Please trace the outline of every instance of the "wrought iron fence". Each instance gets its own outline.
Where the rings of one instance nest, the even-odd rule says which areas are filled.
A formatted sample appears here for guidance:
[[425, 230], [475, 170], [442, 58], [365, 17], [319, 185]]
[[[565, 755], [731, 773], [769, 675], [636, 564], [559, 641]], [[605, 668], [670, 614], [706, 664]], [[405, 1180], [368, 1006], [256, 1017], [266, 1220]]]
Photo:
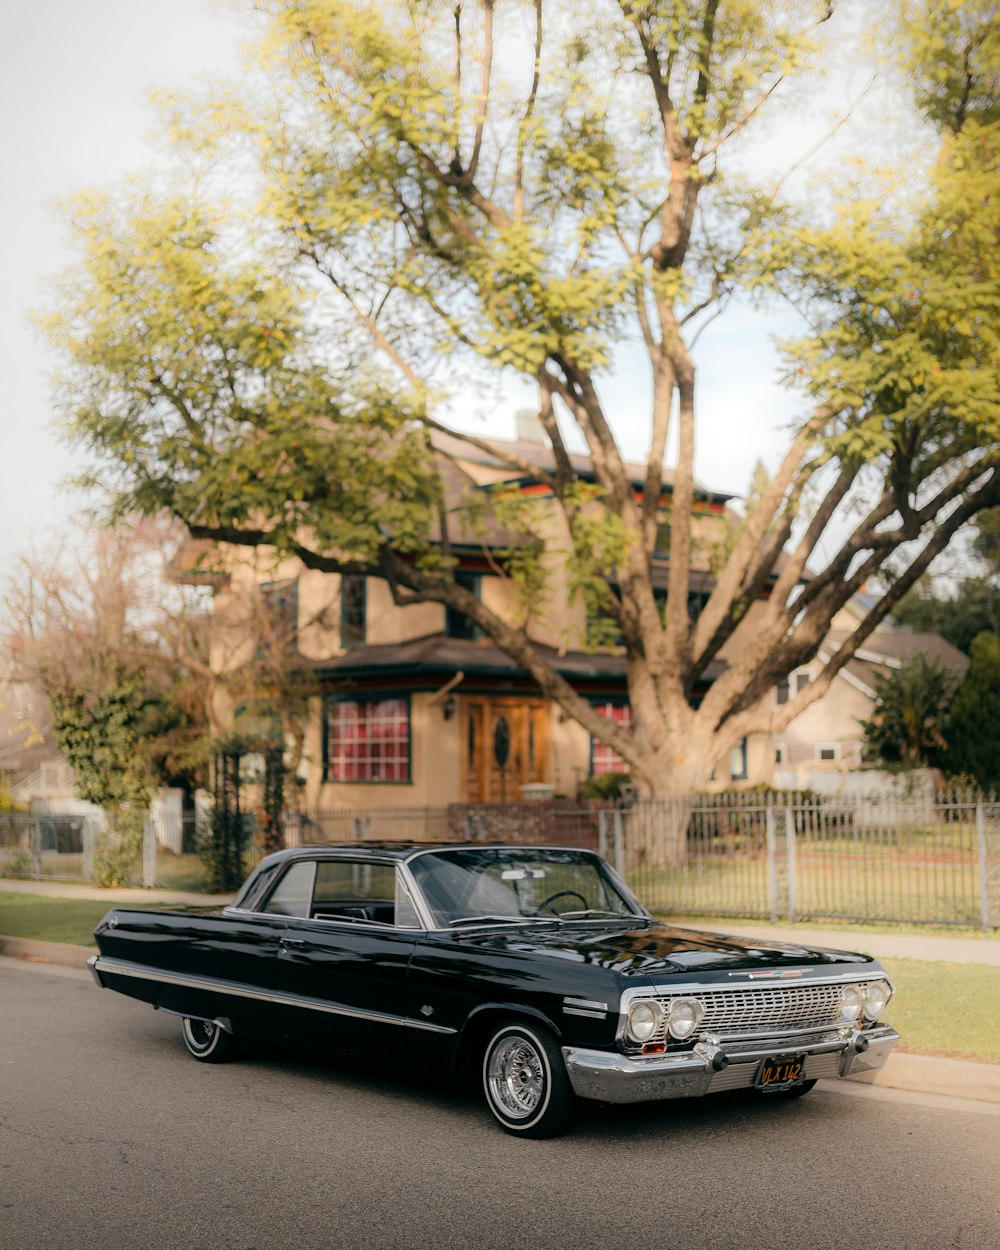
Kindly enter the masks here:
[[[686, 915], [784, 919], [837, 919], [1000, 928], [1000, 802], [969, 790], [906, 798], [822, 796], [793, 792], [728, 794], [616, 804], [549, 801], [513, 804], [345, 809], [286, 814], [282, 834], [286, 845], [360, 841], [493, 841], [581, 846], [596, 849], [612, 861], [644, 902], [654, 910]], [[209, 817], [147, 820], [140, 847], [128, 845], [101, 817], [47, 817], [0, 812], [0, 875], [36, 879], [94, 880], [105, 856], [118, 854], [132, 885], [206, 891], [218, 883]], [[274, 840], [273, 828], [258, 828], [253, 815], [243, 816], [236, 851], [236, 876], [249, 872]]]

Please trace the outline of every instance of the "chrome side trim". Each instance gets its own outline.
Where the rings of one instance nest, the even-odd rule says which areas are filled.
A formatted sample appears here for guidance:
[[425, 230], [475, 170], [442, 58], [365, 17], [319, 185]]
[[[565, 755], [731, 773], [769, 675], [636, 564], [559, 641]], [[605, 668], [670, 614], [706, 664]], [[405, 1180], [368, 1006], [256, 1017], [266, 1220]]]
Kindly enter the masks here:
[[91, 955], [86, 961], [86, 965], [99, 988], [104, 988], [103, 983], [97, 970], [98, 955]]
[[244, 984], [189, 974], [167, 972], [122, 960], [101, 956], [95, 956], [92, 970], [186, 988], [226, 994], [230, 996], [317, 1011], [333, 1015], [361, 1019], [371, 1022], [441, 1034], [454, 1035], [457, 1029], [411, 1018], [353, 1008], [307, 996], [259, 989]]
[[562, 1013], [566, 1014], [601, 1020], [606, 1019], [608, 1012], [608, 1006], [606, 1002], [566, 996], [563, 1000]]

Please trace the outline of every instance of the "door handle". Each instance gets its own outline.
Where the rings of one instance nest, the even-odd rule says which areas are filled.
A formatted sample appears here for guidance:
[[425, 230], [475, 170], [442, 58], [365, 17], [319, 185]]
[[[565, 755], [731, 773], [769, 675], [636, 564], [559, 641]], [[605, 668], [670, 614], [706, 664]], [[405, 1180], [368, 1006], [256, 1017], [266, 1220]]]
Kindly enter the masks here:
[[295, 948], [304, 948], [306, 945], [306, 941], [302, 939], [297, 939], [281, 938], [279, 942], [279, 950], [285, 950]]

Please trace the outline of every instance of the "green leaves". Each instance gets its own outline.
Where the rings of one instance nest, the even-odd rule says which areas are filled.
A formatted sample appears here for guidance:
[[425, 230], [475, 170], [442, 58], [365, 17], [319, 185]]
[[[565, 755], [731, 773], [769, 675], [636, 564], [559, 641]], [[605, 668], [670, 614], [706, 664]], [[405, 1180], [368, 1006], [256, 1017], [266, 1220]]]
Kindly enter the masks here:
[[109, 679], [104, 689], [96, 693], [69, 685], [50, 691], [55, 737], [61, 753], [76, 774], [76, 787], [82, 800], [111, 809], [144, 813], [149, 801], [151, 782], [143, 766], [140, 735], [144, 689], [143, 674], [119, 668]]
[[911, 768], [931, 766], [940, 763], [948, 746], [942, 731], [958, 682], [957, 676], [938, 661], [923, 654], [917, 654], [904, 661], [901, 668], [888, 674], [878, 673], [874, 678], [876, 697], [872, 720], [860, 722], [866, 738], [864, 753], [866, 759], [889, 764], [901, 764]]

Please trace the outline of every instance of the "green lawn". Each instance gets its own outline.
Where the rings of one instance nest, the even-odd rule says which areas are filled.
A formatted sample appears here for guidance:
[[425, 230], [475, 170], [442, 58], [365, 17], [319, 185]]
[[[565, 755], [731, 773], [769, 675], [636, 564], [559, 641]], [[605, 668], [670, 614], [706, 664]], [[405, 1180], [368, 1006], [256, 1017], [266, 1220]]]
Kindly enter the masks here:
[[1000, 1064], [1000, 968], [978, 964], [963, 964], [891, 958], [884, 961], [896, 987], [896, 994], [886, 1013], [887, 1020], [902, 1034], [901, 1048], [912, 1051]]
[[97, 900], [61, 898], [0, 890], [0, 932], [3, 936], [59, 942], [81, 945], [93, 945], [93, 929], [114, 903]]
[[[977, 861], [970, 855], [937, 858], [927, 855], [898, 856], [802, 852], [796, 856], [796, 915], [801, 918], [862, 920], [974, 926], [982, 915]], [[703, 857], [692, 856], [685, 865], [675, 868], [632, 865], [626, 872], [626, 880], [644, 903], [653, 909], [693, 915], [763, 918], [770, 915], [770, 879], [766, 857], [715, 854]], [[776, 901], [779, 918], [787, 916], [788, 865], [780, 859]]]

